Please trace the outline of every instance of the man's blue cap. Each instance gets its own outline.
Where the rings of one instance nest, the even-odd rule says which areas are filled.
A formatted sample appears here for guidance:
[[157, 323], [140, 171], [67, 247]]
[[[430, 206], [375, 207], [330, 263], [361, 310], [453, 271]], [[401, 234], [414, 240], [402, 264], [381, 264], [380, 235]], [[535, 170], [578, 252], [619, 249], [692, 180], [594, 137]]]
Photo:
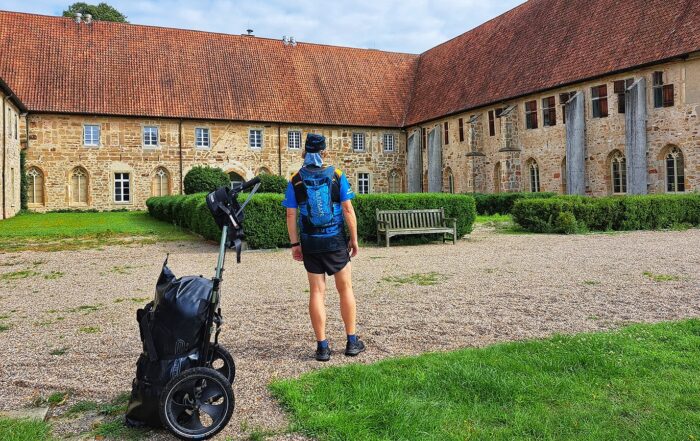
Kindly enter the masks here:
[[322, 135], [311, 133], [307, 135], [305, 143], [305, 148], [306, 152], [311, 153], [318, 153], [326, 149], [326, 141], [324, 136]]

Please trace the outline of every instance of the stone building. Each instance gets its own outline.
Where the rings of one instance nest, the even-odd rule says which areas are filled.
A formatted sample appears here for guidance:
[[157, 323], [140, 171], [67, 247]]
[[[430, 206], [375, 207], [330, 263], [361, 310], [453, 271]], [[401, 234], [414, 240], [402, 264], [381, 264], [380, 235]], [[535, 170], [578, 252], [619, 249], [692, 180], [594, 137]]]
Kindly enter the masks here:
[[0, 202], [2, 206], [2, 219], [14, 216], [20, 209], [20, 147], [19, 134], [22, 115], [26, 110], [22, 103], [4, 81], [0, 80], [0, 99], [2, 103], [1, 115], [2, 123], [0, 130], [0, 135], [2, 139], [2, 144], [0, 156], [1, 165], [0, 194]]
[[[287, 176], [300, 165], [305, 134], [322, 132], [329, 140], [330, 161], [344, 170], [359, 193], [435, 191], [470, 192], [544, 191], [591, 195], [687, 192], [700, 189], [700, 2], [680, 0], [530, 0], [511, 11], [419, 55], [284, 41], [245, 35], [232, 35], [104, 22], [87, 23], [63, 18], [0, 11], [0, 76], [26, 105], [14, 104], [14, 112], [19, 114], [19, 138], [27, 152], [30, 209], [41, 211], [63, 208], [142, 208], [148, 196], [182, 192], [182, 176], [196, 164], [218, 165], [239, 181], [263, 172]], [[3, 186], [3, 195], [13, 197], [7, 186]]]

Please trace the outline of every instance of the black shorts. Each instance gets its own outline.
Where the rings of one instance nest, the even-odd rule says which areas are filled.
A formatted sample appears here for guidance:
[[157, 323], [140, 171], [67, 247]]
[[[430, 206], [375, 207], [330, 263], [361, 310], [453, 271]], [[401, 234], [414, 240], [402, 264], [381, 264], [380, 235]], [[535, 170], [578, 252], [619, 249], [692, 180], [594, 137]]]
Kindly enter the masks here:
[[341, 250], [325, 252], [303, 254], [303, 260], [305, 268], [309, 273], [318, 274], [322, 274], [326, 273], [330, 276], [341, 271], [350, 261], [350, 256], [347, 249], [341, 249]]

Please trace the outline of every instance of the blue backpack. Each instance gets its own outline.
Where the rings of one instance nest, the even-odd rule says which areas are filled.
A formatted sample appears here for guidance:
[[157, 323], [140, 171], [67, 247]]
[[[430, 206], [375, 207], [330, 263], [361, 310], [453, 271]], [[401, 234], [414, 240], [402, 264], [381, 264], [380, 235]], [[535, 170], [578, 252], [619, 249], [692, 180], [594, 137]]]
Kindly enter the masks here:
[[296, 198], [301, 210], [302, 225], [314, 229], [323, 229], [334, 226], [335, 222], [334, 203], [339, 203], [340, 197], [338, 174], [333, 166], [316, 169], [304, 167], [292, 178]]

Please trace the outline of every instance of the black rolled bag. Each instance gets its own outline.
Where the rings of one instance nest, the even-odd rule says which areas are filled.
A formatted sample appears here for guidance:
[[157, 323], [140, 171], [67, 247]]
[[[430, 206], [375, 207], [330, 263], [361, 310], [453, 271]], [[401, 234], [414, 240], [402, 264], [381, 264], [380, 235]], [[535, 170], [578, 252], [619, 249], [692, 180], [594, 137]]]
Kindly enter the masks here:
[[137, 361], [136, 376], [133, 381], [131, 395], [126, 414], [126, 424], [132, 427], [162, 427], [159, 412], [160, 395], [168, 381], [183, 371], [199, 364], [200, 351], [204, 338], [207, 334], [205, 329], [210, 306], [210, 297], [213, 286], [212, 280], [195, 276], [177, 278], [167, 266], [167, 257], [156, 285], [155, 299], [137, 312], [137, 318], [143, 350]]

